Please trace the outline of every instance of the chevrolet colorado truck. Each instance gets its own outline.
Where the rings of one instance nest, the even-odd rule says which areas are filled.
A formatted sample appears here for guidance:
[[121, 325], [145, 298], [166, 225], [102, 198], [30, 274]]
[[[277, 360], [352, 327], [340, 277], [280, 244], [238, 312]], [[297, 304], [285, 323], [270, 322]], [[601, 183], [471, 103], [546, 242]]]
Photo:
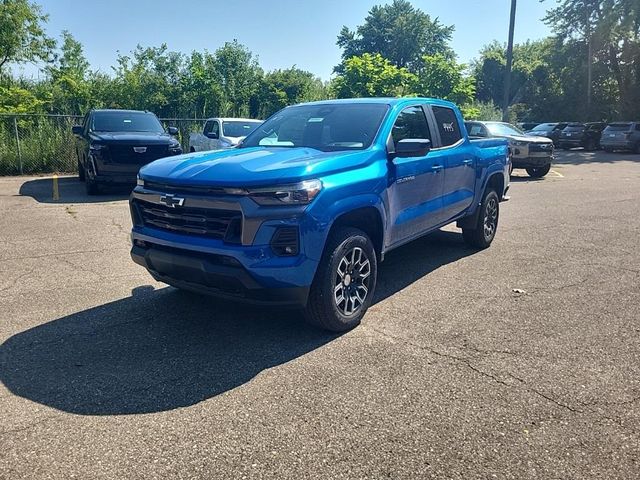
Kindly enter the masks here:
[[97, 195], [103, 185], [135, 185], [137, 173], [140, 167], [157, 159], [173, 155], [182, 154], [182, 148], [175, 136], [178, 132], [177, 127], [169, 127], [166, 132], [155, 114], [147, 111], [119, 110], [92, 110], [86, 114], [81, 125], [72, 126], [72, 131], [76, 138], [76, 148], [79, 180], [85, 182], [87, 195]]
[[478, 248], [488, 248], [497, 232], [500, 202], [505, 200], [509, 184], [508, 144], [504, 139], [469, 140], [459, 109], [452, 103], [434, 99], [410, 98], [373, 98], [314, 102], [288, 107], [270, 117], [236, 148], [210, 152], [198, 152], [159, 160], [143, 167], [129, 201], [133, 220], [131, 257], [147, 269], [155, 279], [178, 288], [252, 302], [301, 306], [308, 322], [330, 331], [344, 331], [357, 326], [374, 299], [379, 264], [389, 251], [452, 222], [457, 222], [467, 243]]

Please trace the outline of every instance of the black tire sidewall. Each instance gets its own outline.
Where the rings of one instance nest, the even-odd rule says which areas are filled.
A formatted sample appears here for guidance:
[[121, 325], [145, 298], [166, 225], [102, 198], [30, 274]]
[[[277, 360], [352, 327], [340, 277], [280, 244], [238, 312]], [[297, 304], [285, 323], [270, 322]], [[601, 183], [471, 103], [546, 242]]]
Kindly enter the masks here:
[[[341, 228], [332, 234], [322, 257], [320, 267], [312, 288], [315, 292], [310, 296], [310, 301], [320, 302], [320, 305], [313, 306], [318, 312], [322, 312], [322, 319], [313, 322], [326, 329], [334, 331], [347, 331], [358, 325], [373, 302], [377, 279], [377, 261], [372, 242], [364, 232], [354, 228]], [[338, 265], [344, 255], [355, 247], [360, 247], [367, 256], [371, 266], [371, 271], [369, 283], [369, 291], [364, 304], [356, 314], [346, 317], [339, 309], [334, 299], [334, 281]]]
[[[491, 189], [486, 192], [482, 202], [480, 217], [478, 223], [478, 227], [482, 234], [484, 241], [487, 245], [491, 244], [495, 237], [497, 232], [499, 221], [499, 215], [500, 205], [499, 198], [495, 190]], [[487, 212], [488, 203], [490, 198], [495, 198], [497, 211], [496, 214], [496, 219], [493, 234], [491, 238], [487, 239], [484, 233], [484, 219]]]

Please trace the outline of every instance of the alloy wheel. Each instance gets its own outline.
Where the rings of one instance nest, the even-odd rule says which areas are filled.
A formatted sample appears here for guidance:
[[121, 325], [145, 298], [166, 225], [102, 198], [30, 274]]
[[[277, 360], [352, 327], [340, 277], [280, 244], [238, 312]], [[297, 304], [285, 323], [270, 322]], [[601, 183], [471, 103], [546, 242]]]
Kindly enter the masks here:
[[362, 309], [369, 293], [371, 270], [371, 263], [365, 251], [359, 247], [354, 247], [345, 254], [339, 262], [335, 273], [334, 290], [334, 298], [335, 304], [340, 312], [345, 316], [352, 316]]

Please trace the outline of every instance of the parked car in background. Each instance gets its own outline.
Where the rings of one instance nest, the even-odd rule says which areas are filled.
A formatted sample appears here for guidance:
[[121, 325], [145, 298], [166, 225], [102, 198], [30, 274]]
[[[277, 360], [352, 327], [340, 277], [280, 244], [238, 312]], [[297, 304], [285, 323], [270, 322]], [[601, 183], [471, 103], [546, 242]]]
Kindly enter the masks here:
[[357, 326], [374, 299], [379, 264], [389, 251], [452, 222], [457, 222], [467, 243], [477, 248], [489, 247], [498, 227], [499, 207], [509, 187], [507, 141], [495, 138], [469, 141], [459, 109], [451, 102], [418, 98], [364, 98], [316, 102], [288, 107], [277, 113], [247, 137], [238, 148], [194, 154], [157, 161], [143, 169], [130, 201], [133, 220], [131, 259], [146, 268], [155, 279], [183, 289], [244, 301], [300, 306], [309, 322], [330, 331], [344, 331]]
[[553, 141], [554, 145], [558, 146], [560, 135], [563, 129], [566, 128], [569, 122], [562, 122], [560, 123], [543, 123], [526, 132], [528, 135], [545, 137], [550, 139]]
[[640, 122], [616, 122], [608, 124], [602, 133], [601, 142], [602, 148], [607, 152], [611, 152], [615, 150], [630, 150], [636, 153], [640, 153]]
[[602, 122], [592, 122], [590, 123], [569, 123], [567, 127], [561, 132], [559, 139], [559, 147], [563, 149], [568, 149], [578, 147], [582, 147], [586, 150], [592, 151], [600, 148], [600, 142], [601, 136], [606, 124]]
[[263, 121], [258, 120], [237, 118], [211, 118], [206, 120], [202, 133], [191, 133], [189, 141], [189, 151], [193, 152], [215, 150], [235, 147], [250, 133], [258, 127]]
[[517, 125], [520, 129], [524, 131], [528, 131], [534, 128], [540, 124], [539, 122], [522, 122], [517, 124]]
[[158, 119], [153, 113], [146, 111], [120, 110], [92, 110], [85, 115], [82, 125], [73, 126], [73, 132], [77, 137], [76, 145], [79, 179], [85, 182], [88, 195], [98, 194], [102, 185], [124, 184], [134, 186], [139, 168], [157, 159], [182, 153], [181, 145], [172, 135], [179, 133], [176, 127], [169, 127], [166, 133]]
[[513, 125], [501, 122], [467, 121], [465, 125], [470, 138], [504, 138], [508, 140], [511, 152], [511, 162], [510, 173], [514, 168], [525, 169], [529, 176], [536, 178], [544, 177], [549, 171], [553, 160], [554, 148], [553, 143], [549, 138], [528, 135]]

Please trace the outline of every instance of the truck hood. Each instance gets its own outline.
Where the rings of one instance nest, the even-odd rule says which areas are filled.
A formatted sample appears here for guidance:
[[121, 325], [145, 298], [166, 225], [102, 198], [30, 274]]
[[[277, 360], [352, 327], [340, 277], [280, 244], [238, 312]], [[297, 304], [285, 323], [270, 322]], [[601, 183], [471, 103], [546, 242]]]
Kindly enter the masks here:
[[146, 180], [174, 185], [242, 187], [249, 186], [264, 186], [275, 184], [295, 183], [305, 179], [315, 178], [366, 165], [374, 156], [374, 150], [327, 152], [305, 147], [290, 148], [286, 147], [253, 147], [192, 153], [160, 159], [147, 165], [140, 170], [140, 177]]
[[505, 138], [512, 142], [524, 142], [531, 143], [540, 144], [553, 143], [549, 138], [536, 136], [527, 134], [528, 135], [519, 135], [505, 136]]
[[168, 145], [176, 142], [168, 133], [142, 132], [91, 132], [92, 139], [104, 143], [119, 143], [132, 144], [155, 145]]

